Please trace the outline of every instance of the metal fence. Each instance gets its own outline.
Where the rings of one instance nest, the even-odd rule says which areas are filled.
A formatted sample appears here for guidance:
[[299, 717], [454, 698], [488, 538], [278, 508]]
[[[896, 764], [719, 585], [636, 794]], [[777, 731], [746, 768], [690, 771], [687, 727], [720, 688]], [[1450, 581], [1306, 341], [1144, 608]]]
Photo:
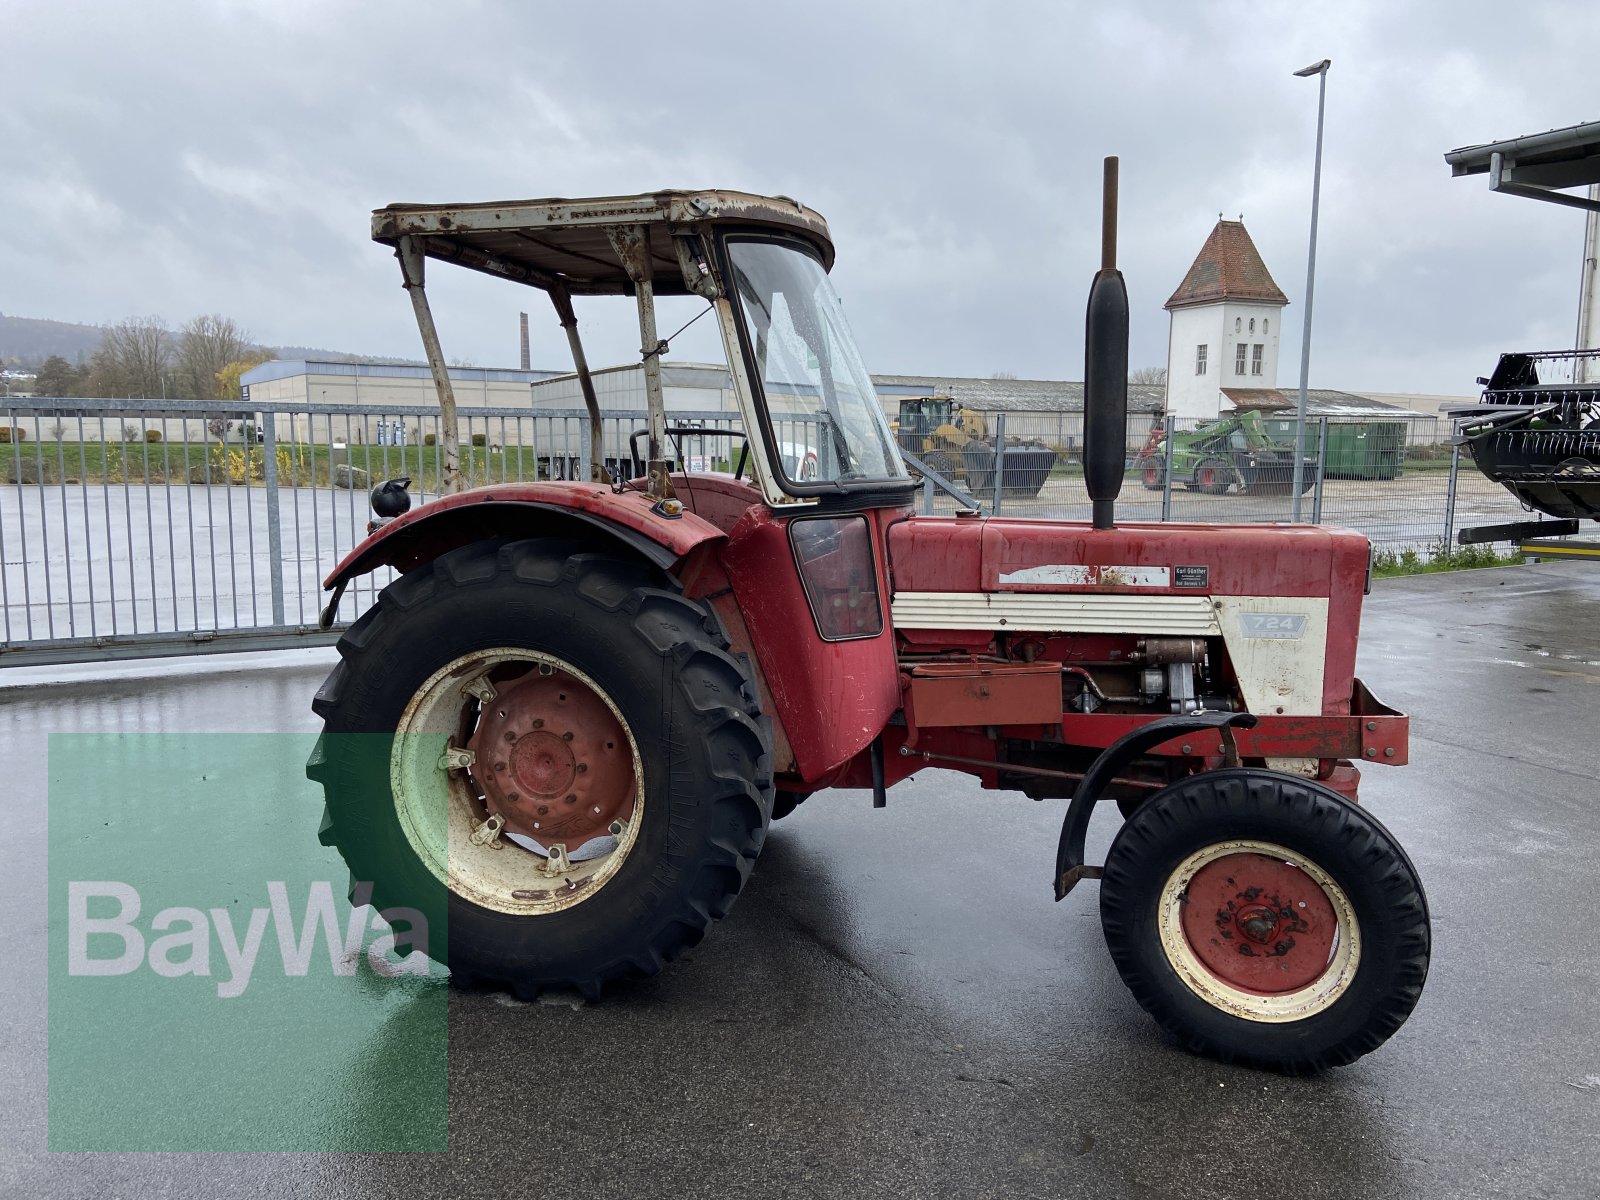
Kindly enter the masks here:
[[[0, 442], [0, 666], [318, 644], [336, 636], [318, 629], [322, 577], [365, 535], [369, 487], [382, 479], [407, 476], [419, 500], [440, 492], [439, 416], [435, 408], [379, 410], [304, 404], [290, 411], [250, 412], [198, 401], [5, 400]], [[1400, 457], [1392, 477], [1367, 478], [1360, 454], [1338, 456], [1339, 434], [1325, 423], [1315, 429], [1313, 483], [1304, 500], [1306, 518], [1360, 528], [1386, 549], [1423, 548], [1450, 540], [1454, 526], [1513, 519], [1522, 511], [1503, 490], [1448, 458]], [[583, 477], [589, 457], [589, 423], [581, 409], [461, 408], [461, 468], [469, 484]], [[1136, 417], [1128, 429], [1129, 475], [1118, 510], [1123, 520], [1257, 522], [1289, 519], [1293, 498], [1239, 485], [1198, 487], [1173, 449], [1184, 427], [1169, 421], [1155, 487], [1148, 476], [1149, 417]], [[970, 503], [1009, 515], [1086, 520], [1090, 509], [1079, 461], [1056, 451], [1043, 474], [1016, 485], [1008, 463], [1031, 443], [1007, 438], [997, 421], [1007, 471], [980, 470], [924, 488], [924, 510], [945, 513]], [[693, 470], [728, 470], [738, 442], [716, 432], [741, 429], [737, 412], [671, 411], [668, 424], [705, 429], [674, 437], [673, 460]], [[605, 411], [601, 452], [614, 471], [643, 471], [630, 439], [646, 424], [642, 411]], [[338, 614], [346, 623], [362, 613], [392, 576], [384, 569], [351, 585]], [[777, 431], [785, 456], [802, 458], [819, 443], [817, 425], [796, 418]]]
[[[1381, 550], [1425, 552], [1452, 543], [1459, 528], [1528, 518], [1512, 495], [1462, 462], [1451, 444], [1410, 443], [1403, 425], [1321, 418], [1308, 423], [1305, 434], [1305, 490], [1300, 503], [1300, 520], [1351, 527], [1367, 534]], [[1206, 439], [1209, 422], [1131, 415], [1125, 444], [1127, 472], [1117, 509], [1121, 521], [1265, 523], [1293, 520], [1292, 461], [1293, 421], [1268, 421], [1265, 431], [1273, 443], [1265, 450]], [[1005, 416], [992, 422], [998, 439], [1007, 447], [999, 456], [1008, 461], [1030, 446], [1046, 447], [1054, 453], [1053, 465], [1043, 478], [1028, 469], [1026, 456], [996, 482], [992, 472], [942, 479], [924, 490], [923, 512], [948, 513], [973, 505], [1010, 515], [1088, 521], [1091, 512], [1076, 441], [1063, 447], [1038, 439], [1009, 437]]]

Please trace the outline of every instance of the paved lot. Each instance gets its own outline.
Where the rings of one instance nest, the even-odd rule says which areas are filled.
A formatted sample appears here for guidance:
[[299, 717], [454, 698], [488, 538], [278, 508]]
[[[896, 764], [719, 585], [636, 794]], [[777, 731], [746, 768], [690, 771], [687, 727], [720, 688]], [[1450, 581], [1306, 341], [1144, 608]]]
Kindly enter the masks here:
[[0, 897], [11, 916], [0, 998], [0, 1196], [916, 1196], [1459, 1197], [1592, 1196], [1600, 1120], [1600, 935], [1592, 918], [1600, 831], [1600, 569], [1567, 563], [1379, 584], [1369, 606], [1361, 672], [1382, 697], [1415, 713], [1412, 767], [1369, 772], [1364, 798], [1406, 843], [1430, 890], [1436, 941], [1433, 975], [1413, 1020], [1384, 1048], [1351, 1068], [1293, 1081], [1193, 1059], [1166, 1042], [1122, 989], [1102, 945], [1092, 888], [1054, 905], [1047, 884], [1061, 806], [985, 794], [961, 777], [930, 771], [891, 791], [889, 809], [874, 813], [861, 793], [820, 795], [777, 829], [745, 897], [707, 943], [662, 977], [592, 1006], [515, 1005], [488, 995], [456, 995], [451, 1002], [451, 1153], [435, 1155], [49, 1155], [44, 1152], [43, 733], [48, 730], [303, 729], [327, 652], [302, 652], [245, 670], [215, 662], [175, 677], [165, 667], [123, 668], [108, 681], [61, 689], [0, 691], [0, 750], [9, 780], [0, 804]]

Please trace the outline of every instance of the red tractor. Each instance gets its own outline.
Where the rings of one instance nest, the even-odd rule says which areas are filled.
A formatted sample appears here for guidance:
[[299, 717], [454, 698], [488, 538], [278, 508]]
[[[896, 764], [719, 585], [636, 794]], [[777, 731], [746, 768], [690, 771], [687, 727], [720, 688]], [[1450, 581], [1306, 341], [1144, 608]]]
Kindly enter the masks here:
[[[325, 787], [324, 843], [337, 847], [377, 908], [401, 912], [412, 941], [459, 979], [531, 996], [552, 988], [596, 996], [607, 984], [654, 974], [726, 915], [754, 866], [771, 822], [823, 788], [870, 788], [879, 808], [892, 786], [927, 766], [968, 772], [986, 787], [1068, 802], [1050, 883], [1058, 900], [1084, 879], [1099, 879], [1104, 937], [1138, 1002], [1191, 1049], [1285, 1071], [1347, 1063], [1381, 1044], [1414, 1008], [1427, 972], [1431, 934], [1423, 889], [1403, 849], [1356, 801], [1359, 763], [1405, 763], [1408, 719], [1379, 703], [1353, 675], [1370, 544], [1357, 533], [1310, 526], [1115, 525], [1112, 509], [1123, 471], [1128, 305], [1114, 258], [1114, 160], [1110, 161], [1105, 262], [1089, 294], [1086, 460], [1092, 523], [915, 514], [914, 489], [829, 281], [835, 251], [822, 216], [790, 200], [713, 190], [467, 205], [392, 205], [373, 214], [373, 238], [395, 248], [440, 391], [446, 455], [454, 455], [453, 400], [423, 286], [426, 259], [457, 264], [548, 291], [570, 339], [592, 426], [590, 481], [509, 483], [448, 494], [384, 522], [328, 576], [330, 625], [346, 585], [383, 565], [400, 573], [340, 639], [341, 660], [314, 701], [326, 727], [307, 772]], [[697, 295], [716, 313], [738, 410], [736, 471], [692, 474], [672, 470], [654, 310], [655, 294]], [[648, 461], [641, 478], [610, 478], [572, 296], [635, 296], [645, 355]], [[1108, 799], [1125, 817], [1102, 867], [1084, 861], [1089, 818]]]

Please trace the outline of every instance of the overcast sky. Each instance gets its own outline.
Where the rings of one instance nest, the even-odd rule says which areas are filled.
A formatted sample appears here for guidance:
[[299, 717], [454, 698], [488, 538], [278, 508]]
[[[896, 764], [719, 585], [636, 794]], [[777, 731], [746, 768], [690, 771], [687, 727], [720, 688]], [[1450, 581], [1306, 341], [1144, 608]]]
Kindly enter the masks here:
[[[716, 186], [796, 196], [828, 217], [839, 252], [834, 275], [870, 367], [877, 372], [1081, 379], [1083, 302], [1097, 260], [1100, 159], [1122, 156], [1122, 261], [1133, 307], [1132, 365], [1165, 364], [1168, 320], [1162, 308], [1220, 213], [1243, 219], [1291, 302], [1278, 385], [1297, 380], [1317, 88], [1291, 71], [1331, 57], [1312, 364], [1313, 387], [1466, 394], [1501, 350], [1570, 346], [1575, 325], [1583, 217], [1575, 210], [1489, 193], [1485, 178], [1451, 179], [1443, 151], [1600, 118], [1592, 81], [1600, 4], [1551, 0], [1316, 3], [831, 3], [718, 5], [389, 2], [74, 3], [0, 0], [5, 98], [0, 110], [0, 312], [95, 323], [154, 313], [175, 324], [201, 311], [231, 314], [260, 341], [417, 358], [421, 351], [392, 257], [368, 239], [368, 211], [390, 201], [465, 201]], [[533, 365], [568, 369], [564, 340], [541, 293], [438, 267], [429, 276], [447, 355], [485, 365], [516, 365], [518, 309], [533, 314]], [[632, 359], [636, 336], [614, 311], [596, 319], [595, 365]]]

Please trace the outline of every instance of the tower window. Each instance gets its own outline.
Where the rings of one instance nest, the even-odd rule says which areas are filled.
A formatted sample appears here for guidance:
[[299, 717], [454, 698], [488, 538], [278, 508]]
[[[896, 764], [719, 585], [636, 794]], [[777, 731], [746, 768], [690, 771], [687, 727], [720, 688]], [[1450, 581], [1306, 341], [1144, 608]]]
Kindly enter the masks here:
[[1267, 318], [1263, 318], [1262, 323], [1262, 331], [1264, 335], [1268, 332], [1268, 328], [1269, 322]]
[[1263, 375], [1263, 356], [1264, 348], [1263, 344], [1258, 343], [1253, 345], [1251, 355], [1251, 374], [1257, 376]]
[[1236, 334], [1242, 331], [1242, 319], [1237, 317], [1236, 316], [1235, 325], [1235, 330]]
[[1252, 318], [1249, 323], [1249, 331], [1253, 334], [1256, 329], [1256, 319]]
[[1203, 344], [1196, 347], [1195, 372], [1197, 376], [1207, 374], [1208, 345]]
[[1236, 344], [1235, 363], [1234, 373], [1241, 376], [1245, 374], [1245, 368], [1247, 348], [1246, 344], [1241, 342]]

